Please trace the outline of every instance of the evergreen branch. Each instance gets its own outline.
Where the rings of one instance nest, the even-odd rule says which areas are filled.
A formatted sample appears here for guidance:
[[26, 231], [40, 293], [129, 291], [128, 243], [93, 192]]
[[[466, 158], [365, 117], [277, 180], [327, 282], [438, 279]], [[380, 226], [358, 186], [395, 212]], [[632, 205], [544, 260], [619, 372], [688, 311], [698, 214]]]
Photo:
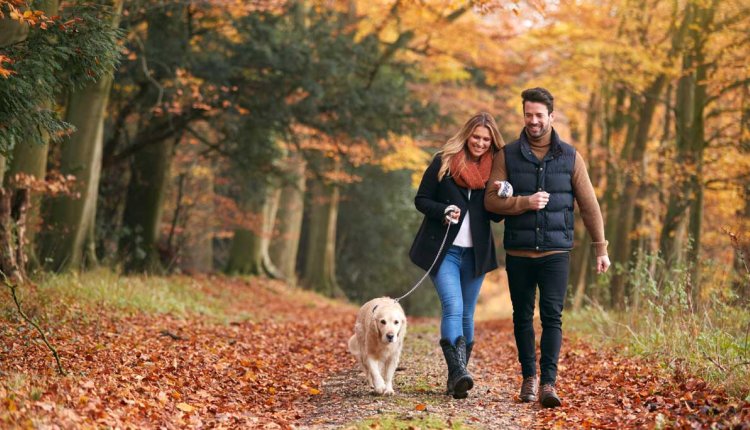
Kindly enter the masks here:
[[4, 272], [0, 271], [0, 275], [2, 275], [3, 283], [9, 288], [18, 312], [27, 323], [33, 326], [40, 335], [47, 348], [51, 351], [56, 362], [58, 372], [61, 376], [65, 376], [67, 374], [62, 366], [59, 355], [55, 347], [51, 345], [42, 329], [22, 310], [21, 305], [16, 292], [18, 286], [10, 281]]

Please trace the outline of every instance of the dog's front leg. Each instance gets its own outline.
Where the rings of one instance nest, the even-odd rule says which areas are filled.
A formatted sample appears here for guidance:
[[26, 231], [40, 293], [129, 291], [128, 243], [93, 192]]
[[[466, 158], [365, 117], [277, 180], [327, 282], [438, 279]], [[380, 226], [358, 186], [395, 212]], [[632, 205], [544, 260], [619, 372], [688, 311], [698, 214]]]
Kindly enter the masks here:
[[370, 388], [374, 388], [374, 382], [373, 378], [372, 373], [369, 369], [369, 367], [367, 363], [367, 359], [365, 358], [361, 363], [363, 369], [366, 375], [367, 380], [370, 387]]
[[380, 367], [378, 361], [372, 358], [368, 358], [367, 363], [369, 376], [373, 383], [374, 389], [376, 393], [381, 395], [385, 393], [386, 389], [386, 386], [380, 371]]
[[396, 369], [398, 366], [399, 358], [397, 354], [386, 360], [384, 372], [386, 388], [384, 394], [389, 395], [394, 395], [393, 382], [394, 376]]

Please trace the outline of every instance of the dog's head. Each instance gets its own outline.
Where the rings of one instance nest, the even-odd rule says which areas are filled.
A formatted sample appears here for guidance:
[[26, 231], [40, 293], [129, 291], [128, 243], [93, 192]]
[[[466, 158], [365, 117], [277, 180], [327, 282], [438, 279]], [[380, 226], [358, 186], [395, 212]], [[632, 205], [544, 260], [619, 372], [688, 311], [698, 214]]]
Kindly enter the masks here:
[[391, 300], [388, 302], [379, 304], [373, 311], [373, 322], [379, 335], [379, 338], [382, 343], [395, 343], [402, 339], [406, 332], [406, 325], [407, 321], [403, 309], [397, 302]]

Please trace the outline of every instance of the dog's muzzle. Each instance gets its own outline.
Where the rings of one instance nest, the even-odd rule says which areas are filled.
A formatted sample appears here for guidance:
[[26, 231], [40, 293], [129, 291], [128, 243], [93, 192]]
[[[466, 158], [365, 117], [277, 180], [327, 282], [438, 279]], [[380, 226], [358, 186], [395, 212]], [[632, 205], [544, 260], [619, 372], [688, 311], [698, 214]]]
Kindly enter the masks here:
[[386, 334], [386, 339], [387, 337], [388, 342], [393, 342], [395, 338], [395, 335], [393, 334]]

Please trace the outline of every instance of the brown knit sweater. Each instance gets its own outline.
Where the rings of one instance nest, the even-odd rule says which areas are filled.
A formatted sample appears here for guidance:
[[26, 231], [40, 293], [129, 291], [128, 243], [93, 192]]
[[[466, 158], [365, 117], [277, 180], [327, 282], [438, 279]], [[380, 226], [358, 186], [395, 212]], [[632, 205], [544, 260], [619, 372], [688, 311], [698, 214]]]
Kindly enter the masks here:
[[[572, 180], [573, 190], [585, 227], [591, 236], [596, 256], [607, 256], [607, 243], [604, 233], [604, 225], [600, 207], [586, 168], [585, 162], [579, 152], [577, 151]], [[501, 198], [497, 196], [497, 187], [493, 185], [495, 181], [503, 181], [508, 179], [504, 151], [499, 151], [494, 158], [492, 169], [485, 193], [485, 206], [489, 211], [505, 215], [518, 215], [531, 209], [529, 196], [515, 196], [508, 198]], [[549, 150], [551, 143], [551, 127], [549, 132], [537, 139], [533, 139], [527, 135], [532, 151], [538, 159], [542, 160]], [[539, 251], [506, 249], [507, 255], [536, 258], [565, 251]]]

